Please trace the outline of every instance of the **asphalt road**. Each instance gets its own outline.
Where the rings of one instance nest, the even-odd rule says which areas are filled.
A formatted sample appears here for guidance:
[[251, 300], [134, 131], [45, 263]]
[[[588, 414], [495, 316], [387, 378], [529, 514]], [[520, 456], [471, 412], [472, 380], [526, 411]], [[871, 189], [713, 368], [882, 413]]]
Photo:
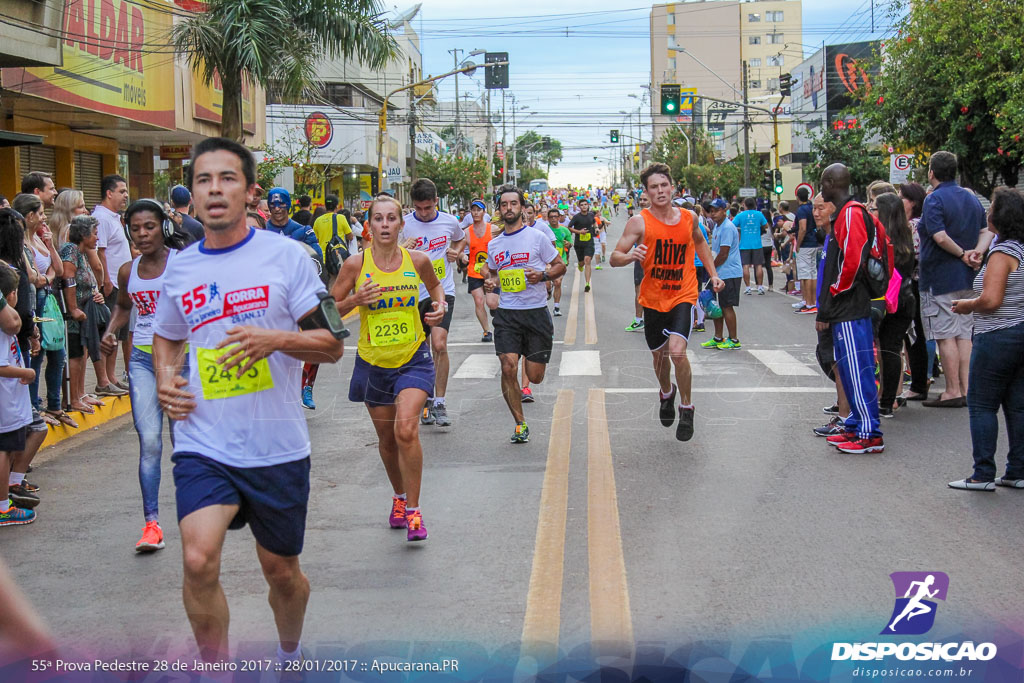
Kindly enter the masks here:
[[[735, 662], [764, 638], [824, 644], [840, 629], [848, 639], [875, 639], [892, 611], [894, 570], [943, 571], [951, 580], [933, 637], [1000, 625], [1019, 632], [1024, 596], [1014, 588], [1019, 578], [1024, 492], [1001, 489], [996, 494], [954, 491], [945, 484], [971, 472], [967, 411], [909, 407], [884, 423], [886, 452], [868, 456], [842, 455], [811, 434], [835, 393], [815, 365], [813, 319], [793, 315], [786, 295], [744, 296], [738, 311], [742, 351], [711, 351], [693, 345], [696, 436], [685, 444], [658, 423], [651, 360], [641, 334], [623, 332], [632, 315], [632, 270], [607, 268], [594, 274], [592, 293], [584, 295], [575, 269], [566, 276], [565, 317], [555, 318], [557, 344], [545, 383], [534, 387], [537, 402], [525, 407], [533, 438], [525, 447], [507, 443], [514, 424], [503, 402], [492, 347], [481, 343], [469, 296], [461, 284], [451, 334], [450, 428], [422, 427], [426, 466], [421, 504], [430, 539], [413, 545], [386, 525], [391, 493], [376, 450], [376, 438], [364, 407], [346, 400], [354, 349], [337, 366], [321, 368], [316, 390], [318, 409], [308, 415], [313, 447], [312, 491], [303, 564], [313, 586], [303, 641], [317, 656], [440, 657], [458, 653], [484, 671], [491, 661], [523, 674], [577, 651], [615, 656], [634, 648], [654, 661], [682, 646], [692, 661], [695, 644]], [[137, 437], [124, 418], [114, 425], [41, 454], [32, 479], [42, 487], [38, 522], [0, 533], [0, 551], [32, 601], [68, 649], [87, 656], [194, 659], [195, 649], [181, 602], [181, 559], [168, 448], [160, 503], [168, 548], [148, 557], [132, 552], [143, 522], [137, 479]], [[240, 653], [272, 658], [275, 632], [250, 533], [229, 533], [221, 576], [232, 612], [231, 638]]]

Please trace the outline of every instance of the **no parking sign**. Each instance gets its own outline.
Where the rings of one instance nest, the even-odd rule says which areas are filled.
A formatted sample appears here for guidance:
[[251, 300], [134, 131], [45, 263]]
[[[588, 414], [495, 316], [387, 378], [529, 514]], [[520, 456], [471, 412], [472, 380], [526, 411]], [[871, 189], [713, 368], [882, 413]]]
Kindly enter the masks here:
[[808, 192], [808, 197], [814, 197], [814, 190], [812, 185], [805, 182], [803, 182], [796, 186], [794, 196], [799, 197], [799, 192], [801, 188], [806, 188]]

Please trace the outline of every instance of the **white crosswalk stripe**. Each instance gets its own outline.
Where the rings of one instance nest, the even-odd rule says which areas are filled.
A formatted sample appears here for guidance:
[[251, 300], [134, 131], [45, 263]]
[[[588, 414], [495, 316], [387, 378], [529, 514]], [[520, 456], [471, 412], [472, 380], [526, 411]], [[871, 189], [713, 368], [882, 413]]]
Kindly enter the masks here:
[[601, 371], [600, 352], [596, 350], [584, 350], [580, 351], [566, 351], [562, 353], [559, 365], [559, 376], [567, 376], [571, 375], [582, 376], [601, 376]]
[[789, 376], [818, 376], [820, 373], [803, 364], [786, 351], [777, 349], [753, 349], [748, 352], [766, 366], [776, 375]]
[[493, 354], [471, 354], [462, 362], [454, 375], [454, 379], [485, 379], [497, 377], [500, 371], [500, 362], [497, 356]]

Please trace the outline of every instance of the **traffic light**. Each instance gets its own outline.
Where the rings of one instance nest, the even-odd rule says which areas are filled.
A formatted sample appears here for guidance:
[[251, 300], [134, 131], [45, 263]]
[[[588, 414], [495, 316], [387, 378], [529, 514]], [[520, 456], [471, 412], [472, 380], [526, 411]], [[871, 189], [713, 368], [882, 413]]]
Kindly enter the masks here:
[[783, 182], [781, 170], [775, 169], [773, 173], [774, 183], [774, 193], [777, 195], [781, 195], [783, 192]]
[[661, 97], [661, 114], [669, 116], [674, 116], [678, 114], [680, 106], [679, 101], [682, 87], [678, 84], [662, 84], [660, 89]]
[[792, 75], [789, 73], [785, 73], [780, 76], [779, 80], [780, 94], [783, 96], [791, 96], [792, 92], [792, 84], [793, 86]]
[[619, 143], [619, 129], [612, 129], [610, 132], [610, 143]]
[[486, 52], [484, 60], [485, 64], [485, 89], [504, 89], [509, 87], [509, 78], [508, 65], [494, 66], [486, 66], [494, 62], [508, 62], [508, 52]]
[[761, 186], [766, 192], [771, 193], [774, 188], [774, 172], [769, 169], [764, 171]]

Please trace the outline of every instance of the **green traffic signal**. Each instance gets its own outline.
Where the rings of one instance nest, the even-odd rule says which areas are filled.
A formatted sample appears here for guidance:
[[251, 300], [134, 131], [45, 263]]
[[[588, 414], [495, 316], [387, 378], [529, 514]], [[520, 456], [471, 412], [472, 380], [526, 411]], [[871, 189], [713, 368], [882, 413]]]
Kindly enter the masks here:
[[774, 178], [774, 191], [776, 195], [781, 195], [784, 189], [781, 170], [776, 169], [773, 174]]
[[679, 108], [679, 103], [681, 92], [681, 86], [678, 84], [662, 84], [660, 88], [660, 95], [661, 113], [664, 115], [675, 115]]

